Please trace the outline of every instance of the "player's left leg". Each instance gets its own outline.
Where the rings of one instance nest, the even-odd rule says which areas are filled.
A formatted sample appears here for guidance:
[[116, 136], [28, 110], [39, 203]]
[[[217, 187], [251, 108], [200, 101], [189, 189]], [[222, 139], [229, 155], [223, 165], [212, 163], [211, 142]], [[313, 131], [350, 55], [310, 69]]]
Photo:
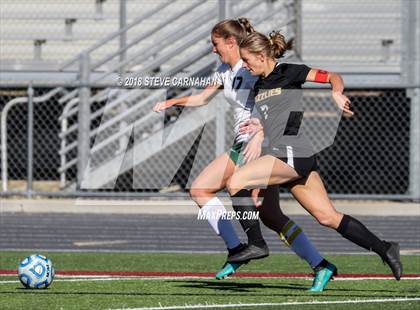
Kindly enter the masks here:
[[[227, 183], [226, 186], [232, 199], [232, 205], [235, 211], [240, 212], [243, 216], [247, 210], [247, 215], [251, 213], [255, 208], [254, 204], [251, 197], [251, 192], [247, 189], [260, 188], [264, 188], [271, 184], [280, 184], [285, 183], [291, 180], [299, 178], [299, 176], [295, 170], [282, 161], [270, 155], [265, 155], [247, 164], [234, 173]], [[262, 258], [268, 256], [268, 248], [262, 236], [258, 218], [239, 221], [248, 237], [248, 246], [241, 252], [229, 257], [228, 262], [241, 262], [246, 260]]]
[[[230, 220], [223, 219], [223, 215], [226, 211], [221, 201], [215, 196], [216, 192], [225, 187], [226, 182], [231, 176], [241, 163], [243, 158], [242, 151], [244, 146], [241, 142], [233, 146], [228, 153], [221, 155], [208, 165], [193, 182], [190, 192], [191, 196], [201, 209], [202, 214], [210, 215], [209, 222], [217, 234], [221, 236], [227, 245], [228, 253], [228, 258], [236, 254], [244, 249], [245, 245], [241, 243], [232, 226]], [[223, 267], [216, 275], [216, 279], [223, 279], [234, 273], [241, 265], [246, 264], [249, 260], [245, 260], [241, 262], [232, 263], [226, 262]], [[253, 201], [248, 207], [248, 209], [257, 211]], [[255, 229], [251, 231], [245, 231], [250, 239], [250, 234], [255, 235]], [[243, 228], [246, 220], [238, 219]]]
[[[234, 171], [237, 171], [244, 162], [243, 151], [246, 145], [242, 143], [238, 143], [231, 148], [229, 153], [229, 157], [235, 165]], [[224, 279], [235, 273], [238, 268], [245, 263], [249, 262], [248, 261], [232, 263], [227, 261], [224, 265], [222, 269], [216, 274], [216, 279]], [[251, 195], [252, 199], [249, 200], [250, 205], [247, 205], [248, 211], [257, 211], [256, 206], [257, 208], [258, 202], [258, 194], [259, 190], [257, 189], [252, 191]], [[229, 251], [228, 258], [243, 250], [243, 248], [235, 248], [235, 252]], [[241, 225], [245, 231], [246, 227], [249, 227], [245, 224], [249, 220], [241, 219], [240, 220]], [[248, 236], [251, 232], [246, 231]], [[233, 174], [232, 173], [229, 177]]]
[[193, 182], [190, 191], [190, 195], [200, 208], [199, 214], [202, 218], [207, 220], [213, 229], [224, 241], [228, 250], [234, 249], [240, 245], [240, 241], [232, 225], [230, 220], [223, 218], [223, 215], [227, 212], [223, 204], [216, 195], [217, 192], [224, 187], [227, 179], [234, 171], [235, 166], [226, 154], [223, 154], [211, 162], [200, 174]]
[[[225, 242], [228, 252], [228, 256], [233, 255], [242, 250], [245, 245], [241, 243], [239, 238], [234, 229], [230, 220], [223, 217], [226, 210], [221, 200], [215, 194], [225, 186], [227, 179], [234, 173], [235, 167], [235, 163], [229, 154], [225, 153], [213, 160], [200, 174], [193, 182], [190, 191], [190, 195], [200, 208], [200, 215], [205, 218], [213, 229]], [[221, 271], [216, 274], [216, 279], [221, 279], [226, 277], [235, 272], [243, 263], [233, 264], [225, 263]]]
[[334, 229], [338, 232], [345, 238], [354, 243], [368, 250], [377, 253], [390, 267], [395, 278], [399, 280], [402, 273], [402, 265], [400, 260], [399, 247], [397, 243], [381, 240], [359, 221], [351, 216], [337, 212], [329, 198], [321, 178], [318, 172], [312, 171], [307, 178], [301, 179], [295, 182], [290, 186], [290, 190], [295, 198], [311, 215], [315, 217], [320, 224]]

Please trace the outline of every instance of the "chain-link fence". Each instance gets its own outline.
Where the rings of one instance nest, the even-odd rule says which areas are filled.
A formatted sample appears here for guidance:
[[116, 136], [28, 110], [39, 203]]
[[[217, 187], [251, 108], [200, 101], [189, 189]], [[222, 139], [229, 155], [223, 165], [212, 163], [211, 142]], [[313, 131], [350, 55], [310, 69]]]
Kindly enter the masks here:
[[[61, 107], [55, 104], [57, 97], [50, 100], [34, 104], [33, 135], [33, 152], [34, 190], [41, 191], [58, 191], [59, 189], [57, 182], [59, 176], [57, 169], [59, 165], [58, 148], [60, 144], [58, 135], [59, 131], [59, 125], [58, 118], [61, 112]], [[9, 188], [14, 190], [23, 191], [27, 189], [28, 163], [28, 105], [23, 103], [12, 107], [7, 116], [4, 129], [2, 127], [2, 134], [6, 139], [4, 144], [7, 148], [2, 151], [2, 156], [9, 155], [2, 158], [2, 164], [7, 160], [7, 173], [9, 181]], [[27, 96], [27, 89], [19, 90], [2, 90], [2, 99], [1, 108], [3, 109], [6, 103], [16, 96]], [[40, 96], [46, 93], [48, 89], [36, 89], [33, 96]]]
[[[329, 192], [350, 197], [367, 197], [373, 195], [385, 197], [409, 197], [410, 163], [410, 123], [414, 121], [410, 117], [411, 101], [405, 89], [348, 89], [346, 93], [352, 101], [356, 117], [349, 119], [342, 119], [336, 132], [325, 125], [332, 117], [338, 126], [337, 117], [331, 109], [331, 98], [324, 91], [313, 89], [304, 92], [304, 108], [309, 120], [308, 127], [313, 134], [312, 139], [318, 141], [326, 138], [333, 138], [334, 143], [319, 153], [319, 168]], [[89, 191], [98, 193], [135, 193], [139, 195], [152, 192], [183, 191], [189, 187], [192, 181], [199, 173], [217, 154], [217, 126], [221, 126], [216, 114], [200, 122], [194, 130], [189, 114], [195, 119], [201, 114], [196, 114], [194, 107], [180, 113], [179, 109], [171, 110], [144, 126], [122, 127], [120, 122], [91, 137], [91, 169], [99, 168], [107, 170], [107, 162], [120, 158], [118, 174]], [[59, 169], [77, 155], [77, 146], [68, 151], [65, 162], [61, 154], [63, 139], [60, 117], [63, 113], [63, 106], [58, 103], [58, 99], [71, 88], [41, 102], [34, 103], [33, 132], [33, 158], [28, 160], [28, 103], [22, 103], [12, 107], [7, 114], [6, 127], [7, 162], [1, 165], [7, 168], [7, 192], [25, 192], [28, 185], [28, 162], [33, 163], [33, 191], [37, 192], [71, 194], [76, 192], [77, 162], [64, 171], [65, 180], [63, 184]], [[163, 131], [163, 139], [168, 139], [174, 131], [186, 128], [174, 126], [185, 121], [188, 125], [188, 132], [144, 159], [135, 161], [133, 157], [141, 157], [152, 148], [150, 142], [159, 138], [155, 134]], [[233, 145], [233, 116], [231, 110], [222, 111], [224, 134], [221, 140], [225, 151]], [[4, 111], [5, 103], [14, 97], [26, 94], [26, 89], [2, 91], [0, 108]], [[118, 111], [104, 109], [91, 124], [93, 130], [103, 124]], [[151, 102], [141, 111], [125, 118], [125, 123], [130, 124], [150, 113], [155, 102]], [[92, 152], [94, 148], [125, 128], [130, 129], [102, 148], [97, 156]], [[92, 113], [106, 106], [107, 100], [92, 106]], [[35, 88], [34, 97], [48, 93], [49, 89]], [[67, 137], [68, 141], [77, 140], [77, 129], [73, 138]], [[215, 110], [205, 110], [209, 116]], [[69, 129], [73, 122], [68, 122]], [[97, 94], [102, 90], [94, 90]]]

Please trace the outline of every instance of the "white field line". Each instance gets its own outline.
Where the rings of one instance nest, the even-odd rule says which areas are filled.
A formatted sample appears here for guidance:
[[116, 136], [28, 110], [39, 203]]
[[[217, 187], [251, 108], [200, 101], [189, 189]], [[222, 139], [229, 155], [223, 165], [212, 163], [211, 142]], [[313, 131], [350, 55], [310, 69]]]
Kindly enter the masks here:
[[354, 300], [332, 301], [322, 301], [300, 302], [290, 302], [270, 303], [230, 304], [201, 304], [195, 305], [173, 306], [164, 307], [162, 306], [158, 307], [138, 308], [127, 308], [124, 310], [165, 310], [188, 309], [200, 309], [223, 308], [253, 307], [272, 306], [280, 306], [303, 305], [315, 305], [338, 304], [351, 304], [374, 303], [404, 302], [411, 301], [420, 301], [420, 298], [396, 298], [392, 299], [372, 299], [368, 300], [358, 299]]
[[73, 245], [80, 247], [87, 246], [91, 246], [110, 245], [125, 244], [130, 243], [126, 240], [99, 240], [97, 241], [83, 241], [73, 242]]
[[400, 250], [400, 254], [403, 255], [413, 255], [420, 254], [420, 249], [407, 249], [405, 250]]
[[[126, 276], [124, 277], [118, 276], [61, 276], [56, 277], [53, 282], [64, 282], [103, 281], [115, 281], [138, 280], [143, 280], [147, 281], [151, 280], [155, 281], [164, 280], [171, 280], [194, 279], [215, 279], [212, 277], [195, 277], [191, 276], [173, 277], [158, 277]], [[351, 281], [374, 280], [395, 280], [392, 278], [381, 278], [367, 277], [361, 278], [335, 278], [334, 281]], [[261, 277], [251, 278], [245, 278], [248, 279], [301, 279], [305, 280], [312, 281], [313, 279], [309, 277], [299, 277], [301, 278], [293, 277], [284, 277], [280, 278], [276, 277]], [[19, 280], [5, 280], [0, 282], [0, 284], [13, 283], [19, 283]], [[416, 277], [414, 278], [403, 278], [400, 280], [420, 280], [420, 277]], [[241, 279], [239, 278], [229, 278], [232, 280]]]

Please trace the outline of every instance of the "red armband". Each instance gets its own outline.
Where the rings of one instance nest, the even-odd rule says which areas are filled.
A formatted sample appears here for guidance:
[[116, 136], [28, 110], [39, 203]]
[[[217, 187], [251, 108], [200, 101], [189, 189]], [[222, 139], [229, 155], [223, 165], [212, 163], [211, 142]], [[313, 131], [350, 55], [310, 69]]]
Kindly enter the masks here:
[[315, 76], [315, 82], [322, 83], [327, 83], [328, 81], [329, 72], [327, 71], [321, 70], [317, 70]]

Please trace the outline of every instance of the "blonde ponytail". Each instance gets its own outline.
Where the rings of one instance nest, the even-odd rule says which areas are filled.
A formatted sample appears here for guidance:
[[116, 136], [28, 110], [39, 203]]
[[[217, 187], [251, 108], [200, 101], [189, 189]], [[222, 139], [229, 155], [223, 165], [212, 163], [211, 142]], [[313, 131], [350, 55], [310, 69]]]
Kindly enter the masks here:
[[291, 50], [293, 47], [293, 40], [286, 41], [284, 36], [278, 31], [272, 31], [269, 35], [269, 40], [271, 44], [271, 55], [275, 58], [281, 58], [287, 50]]
[[283, 35], [278, 31], [272, 31], [268, 37], [258, 32], [255, 32], [251, 34], [241, 42], [240, 47], [246, 49], [252, 53], [257, 53], [264, 52], [268, 57], [275, 58], [279, 58], [283, 56], [286, 51], [292, 49], [293, 45], [293, 40], [286, 41]]

